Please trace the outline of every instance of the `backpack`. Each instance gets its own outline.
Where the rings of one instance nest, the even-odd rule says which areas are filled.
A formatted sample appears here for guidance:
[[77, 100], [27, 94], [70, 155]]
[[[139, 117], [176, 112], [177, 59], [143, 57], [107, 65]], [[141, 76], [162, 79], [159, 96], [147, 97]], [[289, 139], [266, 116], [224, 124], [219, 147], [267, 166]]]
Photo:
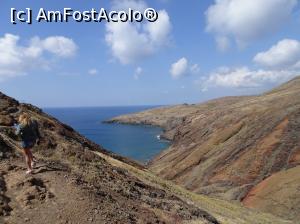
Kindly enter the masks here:
[[31, 121], [29, 125], [24, 126], [20, 126], [20, 130], [19, 134], [21, 138], [22, 141], [30, 141], [35, 142], [38, 138], [38, 125], [36, 121]]

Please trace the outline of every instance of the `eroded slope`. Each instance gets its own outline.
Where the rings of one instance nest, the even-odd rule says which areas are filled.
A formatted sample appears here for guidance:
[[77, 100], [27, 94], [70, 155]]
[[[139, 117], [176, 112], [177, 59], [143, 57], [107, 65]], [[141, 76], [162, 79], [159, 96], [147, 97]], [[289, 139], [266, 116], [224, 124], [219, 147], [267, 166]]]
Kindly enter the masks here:
[[[300, 165], [300, 78], [297, 78], [267, 93], [258, 96], [240, 97], [228, 97], [210, 101], [206, 103], [195, 105], [184, 105], [171, 108], [147, 111], [145, 118], [143, 113], [119, 117], [111, 121], [129, 123], [136, 119], [135, 123], [146, 123], [156, 125], [160, 123], [166, 130], [165, 136], [173, 140], [173, 144], [150, 162], [150, 169], [162, 177], [173, 181], [197, 193], [215, 196], [231, 200], [243, 200], [253, 188], [270, 176], [283, 170], [287, 170]], [[286, 192], [289, 198], [298, 197], [299, 187]], [[264, 208], [264, 210], [276, 213], [272, 208], [286, 206], [287, 201], [282, 204], [273, 204], [271, 208]], [[177, 110], [176, 125], [168, 125], [172, 120]], [[299, 203], [293, 209], [300, 214], [300, 208]], [[288, 218], [297, 218], [294, 214]], [[288, 214], [280, 214], [286, 218]], [[158, 123], [159, 119], [166, 120]], [[186, 111], [181, 114], [181, 110]]]
[[[142, 171], [144, 167], [130, 160], [108, 152], [81, 136], [70, 127], [47, 115], [37, 108], [29, 105], [22, 104], [0, 93], [0, 168], [0, 222], [11, 223], [22, 223], [26, 222], [35, 223], [120, 223], [181, 223], [194, 220], [200, 223], [219, 223], [214, 217], [202, 209], [184, 200], [160, 187], [151, 185], [131, 174], [128, 170], [114, 166], [102, 157], [112, 158]], [[25, 177], [25, 165], [22, 157], [18, 152], [18, 141], [11, 126], [15, 121], [21, 111], [31, 114], [39, 122], [43, 138], [41, 144], [34, 149], [35, 155], [39, 159], [38, 168], [33, 176]], [[100, 152], [102, 156], [95, 153]]]

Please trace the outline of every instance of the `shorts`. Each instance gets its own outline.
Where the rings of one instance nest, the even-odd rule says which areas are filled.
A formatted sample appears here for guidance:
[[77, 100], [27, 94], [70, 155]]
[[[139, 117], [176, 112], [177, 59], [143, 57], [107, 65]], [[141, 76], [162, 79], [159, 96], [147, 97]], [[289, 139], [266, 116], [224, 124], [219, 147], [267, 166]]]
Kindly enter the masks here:
[[35, 144], [34, 143], [33, 141], [23, 141], [22, 140], [21, 145], [23, 149], [33, 148]]

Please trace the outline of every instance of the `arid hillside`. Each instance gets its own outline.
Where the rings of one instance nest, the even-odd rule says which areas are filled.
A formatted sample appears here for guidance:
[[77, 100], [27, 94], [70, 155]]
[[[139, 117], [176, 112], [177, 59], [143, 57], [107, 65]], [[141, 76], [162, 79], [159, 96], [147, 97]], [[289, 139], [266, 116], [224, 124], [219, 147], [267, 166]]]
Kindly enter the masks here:
[[[14, 224], [29, 223], [35, 224], [46, 223], [118, 223], [122, 224], [129, 223], [196, 223], [202, 224], [209, 223], [269, 223], [291, 223], [271, 215], [252, 211], [231, 203], [195, 194], [177, 186], [156, 176], [140, 164], [109, 152], [80, 135], [70, 127], [49, 116], [36, 107], [20, 103], [0, 93], [0, 223]], [[25, 175], [26, 170], [23, 158], [19, 151], [19, 142], [14, 133], [12, 126], [21, 112], [29, 113], [38, 121], [42, 136], [41, 144], [33, 149], [34, 155], [38, 160], [37, 167], [32, 175]]]
[[[208, 213], [195, 206], [164, 190], [150, 185], [138, 179], [127, 170], [112, 166], [104, 157], [118, 160], [138, 169], [144, 169], [141, 165], [110, 153], [76, 133], [72, 128], [65, 125], [45, 114], [39, 109], [29, 105], [20, 104], [16, 101], [2, 94], [0, 94], [0, 123], [1, 127], [0, 136], [1, 158], [0, 163], [1, 167], [0, 178], [0, 215], [4, 216], [5, 223], [61, 223], [104, 223], [180, 223], [190, 220], [196, 220], [206, 223], [219, 223], [216, 219]], [[22, 157], [18, 158], [17, 150], [18, 142], [11, 126], [15, 121], [21, 111], [30, 114], [38, 120], [43, 137], [41, 145], [34, 149], [35, 155], [39, 160], [38, 167], [34, 175], [25, 176], [25, 165]]]
[[165, 130], [164, 136], [174, 143], [149, 163], [150, 170], [162, 177], [172, 181], [194, 192], [224, 199], [241, 201], [247, 206], [295, 220], [300, 218], [300, 175], [299, 171], [300, 159], [300, 77], [291, 81], [262, 95], [239, 97], [226, 97], [195, 105], [183, 105], [149, 110], [141, 113], [122, 116], [113, 119], [109, 122], [161, 125]]

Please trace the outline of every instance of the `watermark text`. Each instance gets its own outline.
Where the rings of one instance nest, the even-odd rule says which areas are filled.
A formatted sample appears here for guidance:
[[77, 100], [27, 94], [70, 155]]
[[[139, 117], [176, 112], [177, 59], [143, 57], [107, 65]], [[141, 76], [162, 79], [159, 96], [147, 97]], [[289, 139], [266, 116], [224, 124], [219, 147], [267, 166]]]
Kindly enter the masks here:
[[155, 22], [158, 18], [158, 14], [156, 10], [152, 8], [148, 8], [143, 11], [134, 10], [130, 8], [127, 10], [114, 11], [114, 10], [109, 11], [104, 8], [97, 10], [93, 8], [90, 10], [82, 11], [74, 10], [71, 8], [64, 8], [63, 11], [51, 11], [41, 8], [36, 12], [29, 8], [27, 8], [24, 10], [19, 10], [15, 8], [11, 8], [11, 23], [14, 24], [23, 23], [32, 24], [33, 22], [42, 23], [42, 22], [49, 23], [66, 23], [71, 21], [78, 22], [134, 22], [143, 22], [141, 21]]

